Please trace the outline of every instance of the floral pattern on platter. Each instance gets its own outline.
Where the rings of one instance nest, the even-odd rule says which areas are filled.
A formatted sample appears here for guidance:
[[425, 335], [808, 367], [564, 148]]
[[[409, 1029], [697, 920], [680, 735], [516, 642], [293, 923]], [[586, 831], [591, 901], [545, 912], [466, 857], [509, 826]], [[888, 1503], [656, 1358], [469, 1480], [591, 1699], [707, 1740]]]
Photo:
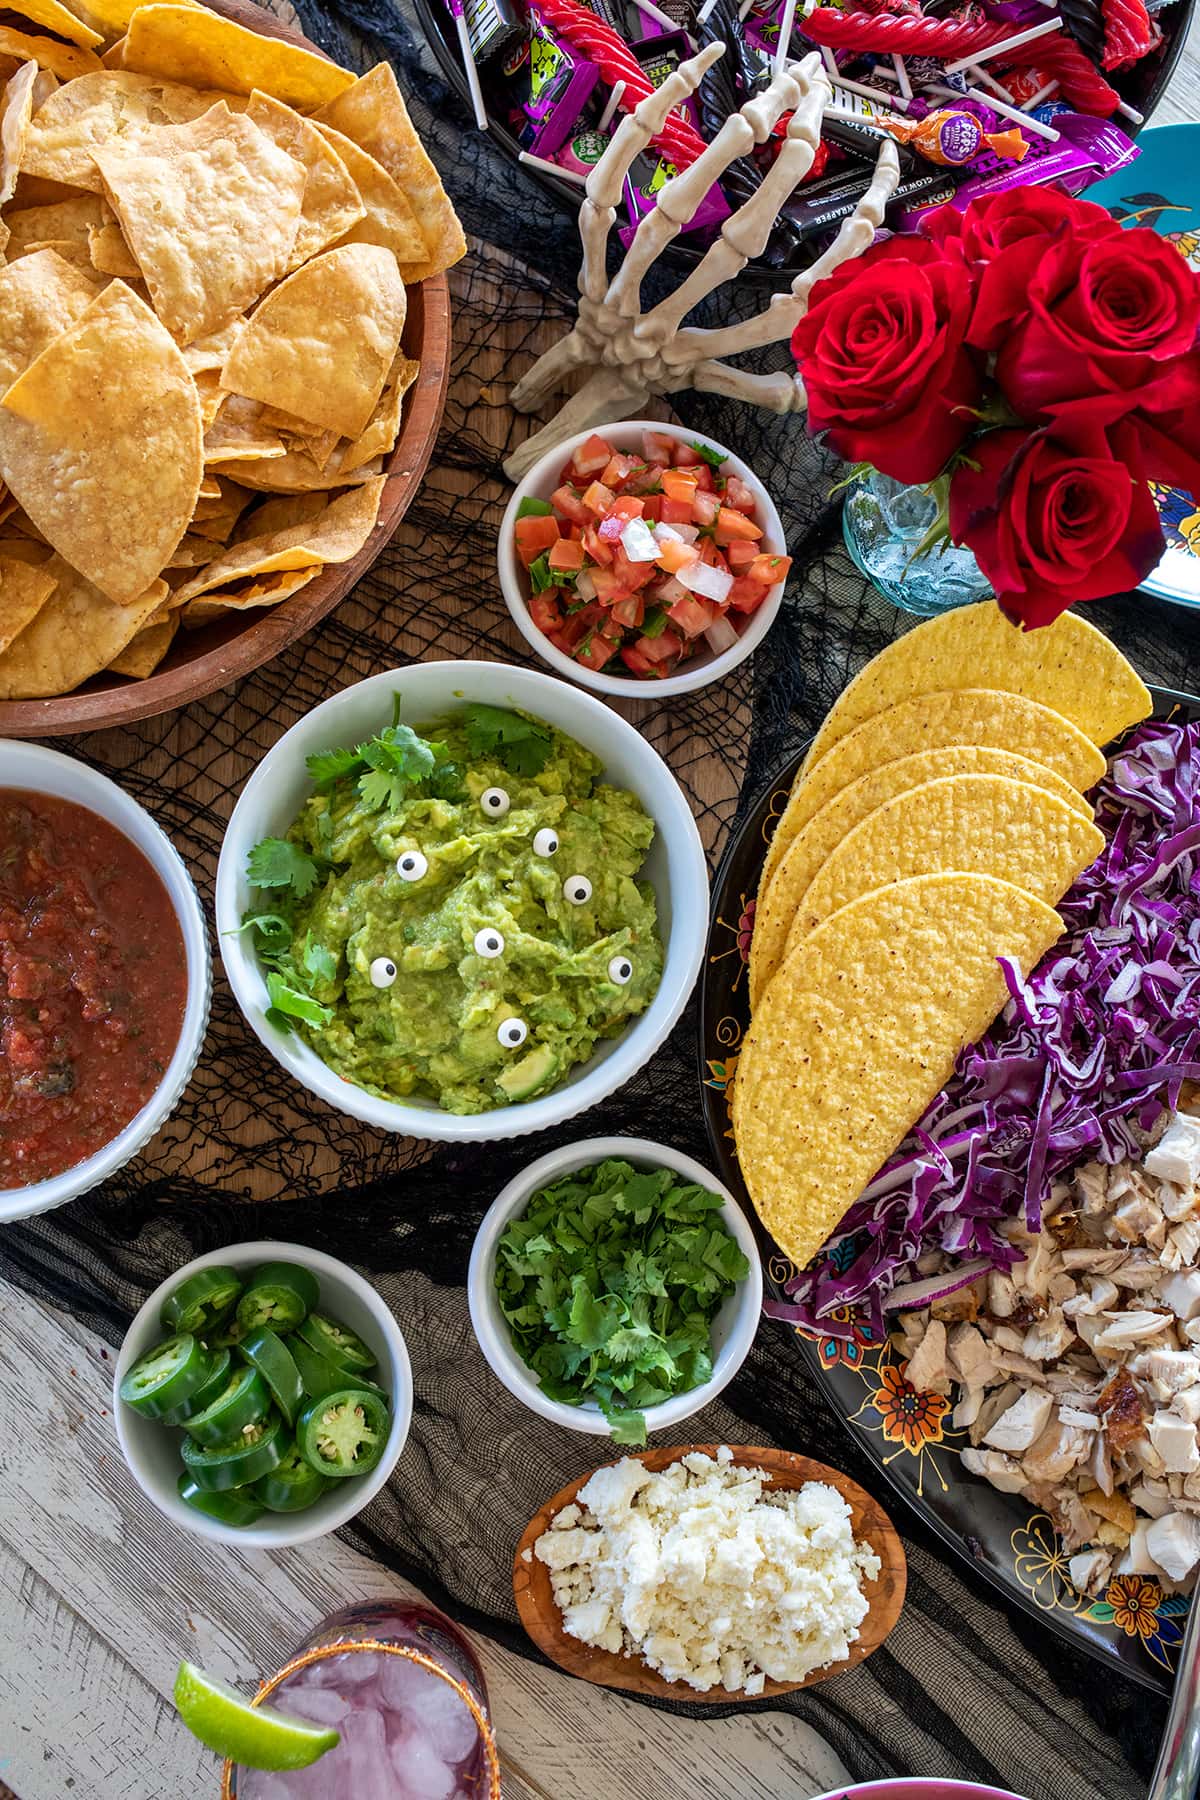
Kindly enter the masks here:
[[1187, 1595], [1165, 1593], [1158, 1581], [1142, 1574], [1116, 1575], [1109, 1579], [1102, 1595], [1092, 1598], [1080, 1593], [1069, 1580], [1069, 1560], [1050, 1518], [1039, 1511], [1011, 1535], [1015, 1575], [1042, 1613], [1064, 1612], [1091, 1623], [1109, 1627], [1133, 1641], [1167, 1672], [1174, 1674], [1177, 1651], [1184, 1633], [1190, 1603]]

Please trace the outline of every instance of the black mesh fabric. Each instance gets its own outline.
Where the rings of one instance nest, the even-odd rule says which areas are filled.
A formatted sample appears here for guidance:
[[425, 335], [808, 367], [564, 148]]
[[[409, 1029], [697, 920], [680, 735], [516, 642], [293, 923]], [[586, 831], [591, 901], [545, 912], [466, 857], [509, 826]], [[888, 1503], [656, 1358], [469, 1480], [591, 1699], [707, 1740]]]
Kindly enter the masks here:
[[[463, 1286], [472, 1234], [499, 1185], [554, 1143], [612, 1131], [664, 1139], [705, 1159], [696, 1077], [694, 1003], [667, 1045], [627, 1089], [555, 1134], [464, 1151], [383, 1137], [309, 1099], [253, 1040], [217, 970], [211, 1028], [201, 1063], [175, 1118], [139, 1158], [83, 1201], [8, 1229], [0, 1241], [0, 1273], [83, 1320], [113, 1344], [150, 1288], [196, 1252], [263, 1235], [318, 1246], [356, 1265], [380, 1287], [406, 1331], [417, 1387], [412, 1434], [395, 1478], [346, 1535], [357, 1547], [418, 1582], [457, 1618], [532, 1656], [517, 1623], [510, 1588], [511, 1548], [545, 1495], [596, 1460], [599, 1443], [538, 1421], [494, 1381], [473, 1343]], [[395, 59], [416, 118], [474, 237], [470, 257], [454, 274], [455, 344], [451, 397], [431, 472], [393, 543], [332, 618], [258, 674], [181, 712], [65, 746], [115, 778], [158, 817], [191, 867], [207, 906], [223, 827], [244, 780], [268, 748], [312, 705], [355, 678], [421, 658], [526, 659], [495, 585], [493, 534], [506, 489], [499, 461], [528, 428], [506, 408], [507, 388], [568, 317], [578, 260], [574, 223], [474, 131], [400, 13], [364, 0], [330, 11], [303, 0], [299, 23], [335, 57], [364, 68], [382, 51]], [[1132, 1800], [1142, 1792], [1163, 1717], [1162, 1704], [1084, 1660], [1020, 1613], [1008, 1614], [912, 1520], [902, 1517], [910, 1560], [909, 1605], [890, 1643], [857, 1672], [775, 1705], [816, 1725], [860, 1780], [896, 1772], [953, 1774], [1013, 1788], [1035, 1800]], [[906, 623], [857, 576], [841, 545], [828, 465], [797, 424], [709, 399], [686, 398], [680, 416], [741, 450], [778, 498], [799, 568], [779, 622], [764, 647], [725, 684], [662, 706], [640, 701], [624, 707], [665, 757], [690, 797], [714, 861], [747, 793], [815, 726], [849, 675]], [[787, 1330], [766, 1322], [747, 1365], [721, 1401], [688, 1425], [696, 1441], [775, 1442], [841, 1465], [878, 1492], [882, 1481], [808, 1375]], [[1141, 597], [1091, 608], [1150, 678], [1182, 688], [1200, 686], [1200, 617]], [[758, 306], [760, 288], [714, 306], [716, 317]]]

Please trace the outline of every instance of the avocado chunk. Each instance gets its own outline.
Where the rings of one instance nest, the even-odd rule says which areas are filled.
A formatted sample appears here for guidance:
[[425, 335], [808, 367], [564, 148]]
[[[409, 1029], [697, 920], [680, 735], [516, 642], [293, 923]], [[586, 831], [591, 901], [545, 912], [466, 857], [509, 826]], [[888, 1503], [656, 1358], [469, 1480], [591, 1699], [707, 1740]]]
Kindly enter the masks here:
[[557, 1076], [559, 1065], [557, 1056], [549, 1046], [538, 1046], [497, 1078], [498, 1085], [513, 1103], [525, 1100]]

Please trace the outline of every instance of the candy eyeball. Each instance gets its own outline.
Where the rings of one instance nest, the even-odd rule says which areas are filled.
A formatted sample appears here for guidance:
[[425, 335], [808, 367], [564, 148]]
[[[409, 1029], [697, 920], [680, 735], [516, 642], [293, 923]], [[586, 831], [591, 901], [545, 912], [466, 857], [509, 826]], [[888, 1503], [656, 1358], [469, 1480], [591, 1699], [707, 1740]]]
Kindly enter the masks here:
[[401, 878], [410, 882], [420, 881], [428, 871], [428, 861], [424, 854], [419, 851], [407, 851], [400, 855], [396, 863], [396, 869]]
[[565, 878], [562, 887], [563, 897], [571, 904], [577, 906], [585, 905], [592, 896], [593, 890], [592, 882], [585, 876], [578, 873]]
[[493, 928], [482, 928], [475, 934], [473, 942], [475, 952], [483, 958], [492, 959], [500, 957], [503, 953], [505, 946], [505, 940], [502, 934]]
[[498, 819], [505, 817], [510, 810], [511, 802], [508, 792], [500, 787], [489, 787], [480, 795], [478, 803], [481, 811], [486, 817]]
[[369, 969], [369, 978], [374, 987], [382, 989], [390, 987], [397, 979], [397, 966], [390, 957], [381, 956], [372, 960]]
[[504, 1049], [515, 1049], [523, 1045], [528, 1036], [528, 1027], [525, 1021], [517, 1017], [511, 1017], [502, 1021], [497, 1030], [497, 1039]]
[[623, 955], [619, 955], [612, 958], [608, 965], [608, 974], [611, 981], [618, 985], [625, 986], [631, 981], [633, 973], [633, 965], [629, 958]]
[[535, 855], [542, 858], [551, 858], [556, 855], [559, 848], [559, 839], [557, 834], [552, 828], [542, 828], [535, 834], [532, 847]]

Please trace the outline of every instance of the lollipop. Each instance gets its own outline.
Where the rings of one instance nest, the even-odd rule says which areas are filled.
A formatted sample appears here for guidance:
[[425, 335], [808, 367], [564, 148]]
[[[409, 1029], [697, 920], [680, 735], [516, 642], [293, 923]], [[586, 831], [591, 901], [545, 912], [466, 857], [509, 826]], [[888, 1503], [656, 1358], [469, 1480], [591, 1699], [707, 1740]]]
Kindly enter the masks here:
[[[539, 9], [547, 21], [599, 69], [603, 80], [610, 88], [621, 82], [625, 83], [620, 105], [623, 111], [630, 112], [653, 92], [652, 84], [633, 56], [629, 47], [612, 27], [576, 0], [539, 0]], [[653, 141], [662, 156], [680, 170], [690, 166], [706, 148], [705, 143], [689, 122], [675, 114], [669, 117]]]
[[918, 121], [879, 117], [874, 122], [877, 128], [914, 149], [928, 162], [956, 168], [970, 162], [987, 150], [1001, 157], [1020, 162], [1030, 148], [1018, 129], [988, 133], [975, 113], [957, 108], [943, 108]]

